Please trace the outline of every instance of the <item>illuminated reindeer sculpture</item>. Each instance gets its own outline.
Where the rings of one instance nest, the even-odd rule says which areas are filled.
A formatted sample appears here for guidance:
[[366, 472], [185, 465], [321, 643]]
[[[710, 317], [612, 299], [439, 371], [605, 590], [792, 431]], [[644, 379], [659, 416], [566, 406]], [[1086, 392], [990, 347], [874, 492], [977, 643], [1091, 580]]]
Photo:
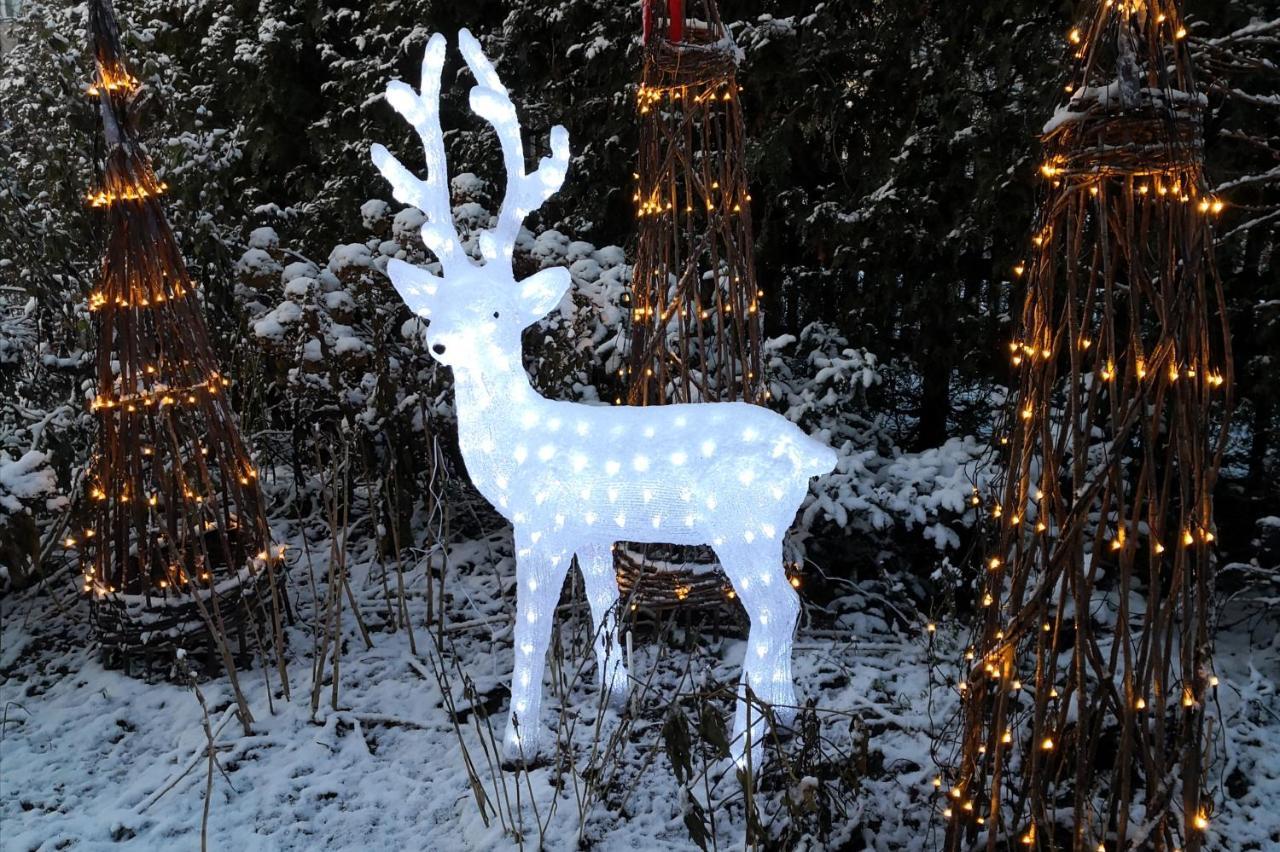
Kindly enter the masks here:
[[427, 180], [418, 180], [380, 144], [371, 156], [401, 202], [417, 206], [426, 216], [421, 238], [442, 264], [440, 276], [392, 258], [386, 271], [407, 305], [428, 323], [426, 338], [435, 359], [453, 369], [460, 448], [473, 484], [513, 524], [518, 586], [511, 710], [503, 746], [506, 760], [531, 759], [538, 749], [543, 673], [554, 613], [571, 560], [577, 555], [595, 625], [600, 684], [614, 704], [626, 697], [628, 674], [614, 641], [619, 594], [610, 550], [617, 540], [712, 546], [750, 617], [751, 625], [736, 708], [734, 757], [742, 764], [748, 740], [758, 760], [765, 727], [758, 711], [748, 731], [746, 686], [788, 720], [796, 705], [791, 674], [792, 637], [801, 607], [784, 571], [782, 543], [813, 478], [834, 468], [835, 453], [774, 412], [741, 402], [645, 407], [610, 407], [549, 400], [534, 391], [522, 363], [521, 332], [558, 306], [572, 283], [567, 268], [547, 268], [516, 282], [512, 266], [513, 248], [524, 218], [558, 190], [567, 174], [568, 134], [560, 125], [550, 130], [551, 155], [526, 174], [519, 122], [508, 93], [471, 33], [460, 31], [460, 49], [479, 84], [470, 91], [471, 109], [495, 127], [504, 157], [509, 186], [494, 227], [479, 235], [482, 264], [467, 257], [453, 223], [438, 105], [446, 43], [441, 33], [430, 38], [423, 64], [420, 93], [397, 80], [388, 86], [387, 101], [417, 129], [426, 150]]

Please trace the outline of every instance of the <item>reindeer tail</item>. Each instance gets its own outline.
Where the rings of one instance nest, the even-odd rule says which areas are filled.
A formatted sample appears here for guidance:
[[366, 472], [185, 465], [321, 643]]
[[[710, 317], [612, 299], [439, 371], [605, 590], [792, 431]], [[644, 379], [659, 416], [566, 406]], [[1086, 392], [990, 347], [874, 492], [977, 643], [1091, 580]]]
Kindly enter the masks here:
[[798, 472], [804, 472], [810, 477], [822, 476], [835, 469], [838, 459], [836, 451], [824, 443], [806, 434], [802, 433], [787, 443], [788, 454]]

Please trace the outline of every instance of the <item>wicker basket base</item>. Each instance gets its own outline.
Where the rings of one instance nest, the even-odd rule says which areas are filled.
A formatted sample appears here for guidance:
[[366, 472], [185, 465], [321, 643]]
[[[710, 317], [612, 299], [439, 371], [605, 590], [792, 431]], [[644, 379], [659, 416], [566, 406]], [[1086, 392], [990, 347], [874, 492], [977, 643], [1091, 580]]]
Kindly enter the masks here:
[[[222, 579], [213, 589], [201, 590], [199, 604], [191, 594], [145, 597], [134, 595], [108, 594], [95, 596], [91, 602], [91, 616], [104, 667], [122, 669], [129, 675], [149, 678], [179, 676], [173, 665], [176, 653], [182, 652], [197, 670], [212, 673], [223, 668], [213, 629], [202, 610], [220, 626], [229, 650], [237, 662], [256, 651], [254, 626], [264, 638], [270, 635], [272, 604], [268, 572], [253, 574], [244, 568], [236, 577]], [[282, 607], [287, 606], [284, 588], [285, 573], [281, 562], [272, 572]]]
[[644, 608], [652, 610], [687, 609], [712, 609], [731, 606], [735, 596], [732, 587], [709, 548], [621, 543], [615, 549], [615, 566], [623, 605], [633, 610]]

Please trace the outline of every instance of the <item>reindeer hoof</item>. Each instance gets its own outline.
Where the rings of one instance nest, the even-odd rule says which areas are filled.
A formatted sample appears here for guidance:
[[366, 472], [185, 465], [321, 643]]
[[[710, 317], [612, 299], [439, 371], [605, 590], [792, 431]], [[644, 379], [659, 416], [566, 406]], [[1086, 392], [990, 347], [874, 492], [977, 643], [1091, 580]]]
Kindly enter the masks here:
[[765, 750], [762, 743], [758, 742], [753, 743], [750, 750], [749, 761], [746, 751], [741, 742], [733, 742], [730, 748], [730, 755], [735, 771], [744, 776], [750, 770], [751, 776], [758, 777], [766, 761]]
[[542, 758], [538, 752], [521, 754], [512, 752], [504, 747], [500, 762], [500, 766], [503, 771], [513, 772], [521, 770], [528, 771], [547, 765], [547, 761]]
[[522, 741], [513, 731], [508, 730], [502, 744], [500, 764], [505, 771], [513, 771], [517, 769], [530, 769], [539, 764], [539, 744], [536, 740], [532, 741], [526, 736]]
[[777, 728], [779, 732], [791, 729], [798, 715], [798, 708], [796, 705], [796, 699], [793, 697], [783, 703], [779, 703], [772, 706], [772, 709]]

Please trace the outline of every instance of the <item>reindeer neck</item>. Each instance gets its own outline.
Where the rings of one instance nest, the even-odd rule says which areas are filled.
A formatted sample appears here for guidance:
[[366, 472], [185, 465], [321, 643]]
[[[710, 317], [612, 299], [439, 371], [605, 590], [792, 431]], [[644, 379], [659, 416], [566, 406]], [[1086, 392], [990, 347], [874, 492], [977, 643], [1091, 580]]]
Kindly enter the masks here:
[[513, 354], [495, 354], [486, 360], [484, 368], [454, 368], [455, 397], [459, 429], [460, 444], [469, 467], [479, 460], [476, 456], [491, 454], [502, 447], [509, 451], [513, 434], [522, 413], [530, 408], [544, 405], [547, 401], [535, 391], [517, 351]]

